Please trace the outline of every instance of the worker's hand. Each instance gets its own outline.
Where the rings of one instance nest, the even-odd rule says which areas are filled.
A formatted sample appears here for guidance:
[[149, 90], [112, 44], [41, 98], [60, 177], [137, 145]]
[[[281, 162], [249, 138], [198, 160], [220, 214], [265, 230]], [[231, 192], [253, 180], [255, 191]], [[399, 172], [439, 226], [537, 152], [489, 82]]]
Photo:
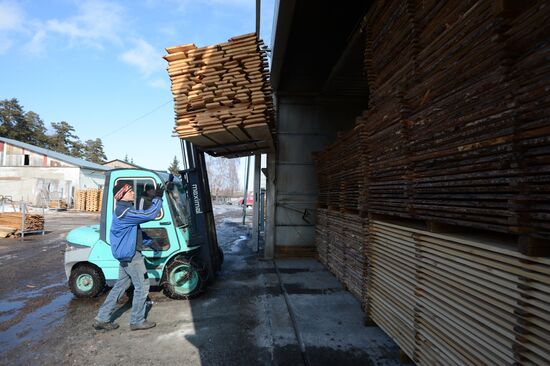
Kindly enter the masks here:
[[155, 193], [155, 197], [157, 197], [162, 198], [164, 193], [164, 187], [161, 185], [160, 185], [156, 188]]

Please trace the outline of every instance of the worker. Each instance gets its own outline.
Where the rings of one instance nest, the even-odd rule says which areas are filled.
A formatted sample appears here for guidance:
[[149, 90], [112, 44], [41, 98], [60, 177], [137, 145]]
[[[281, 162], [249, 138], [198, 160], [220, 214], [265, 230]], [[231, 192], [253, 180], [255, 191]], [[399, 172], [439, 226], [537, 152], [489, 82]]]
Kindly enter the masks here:
[[145, 210], [149, 208], [152, 204], [152, 199], [154, 198], [155, 194], [155, 190], [154, 186], [150, 184], [146, 184], [145, 187], [144, 192], [141, 198], [140, 199], [138, 207], [141, 210]]
[[130, 325], [130, 330], [142, 330], [154, 327], [156, 323], [145, 319], [146, 301], [149, 290], [149, 282], [143, 256], [141, 252], [144, 244], [140, 224], [150, 221], [156, 218], [161, 208], [164, 189], [160, 187], [156, 188], [151, 207], [146, 210], [139, 210], [134, 208], [135, 193], [131, 185], [120, 182], [115, 185], [113, 193], [116, 204], [110, 231], [110, 244], [113, 255], [119, 262], [119, 278], [100, 308], [93, 324], [95, 330], [112, 330], [117, 329], [119, 325], [111, 321], [111, 316], [118, 301], [132, 283], [134, 287]]

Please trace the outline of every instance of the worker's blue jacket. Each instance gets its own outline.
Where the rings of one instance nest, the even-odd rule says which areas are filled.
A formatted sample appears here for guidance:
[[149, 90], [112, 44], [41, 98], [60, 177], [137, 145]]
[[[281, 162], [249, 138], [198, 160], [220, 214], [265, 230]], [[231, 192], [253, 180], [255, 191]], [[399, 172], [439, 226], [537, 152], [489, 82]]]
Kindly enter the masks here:
[[132, 202], [122, 201], [117, 202], [112, 221], [110, 232], [110, 241], [112, 253], [114, 257], [121, 262], [130, 262], [135, 254], [138, 237], [139, 224], [155, 219], [160, 211], [162, 204], [162, 199], [158, 197], [154, 197], [151, 207], [146, 210], [139, 210], [134, 208]]

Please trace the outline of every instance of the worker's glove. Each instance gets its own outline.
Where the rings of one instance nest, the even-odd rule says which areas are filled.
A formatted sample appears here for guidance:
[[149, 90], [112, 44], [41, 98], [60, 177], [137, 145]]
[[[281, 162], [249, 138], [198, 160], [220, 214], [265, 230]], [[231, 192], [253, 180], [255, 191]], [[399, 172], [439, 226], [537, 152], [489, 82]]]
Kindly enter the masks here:
[[164, 187], [161, 186], [163, 185], [160, 185], [156, 188], [155, 193], [155, 197], [162, 198], [164, 193]]

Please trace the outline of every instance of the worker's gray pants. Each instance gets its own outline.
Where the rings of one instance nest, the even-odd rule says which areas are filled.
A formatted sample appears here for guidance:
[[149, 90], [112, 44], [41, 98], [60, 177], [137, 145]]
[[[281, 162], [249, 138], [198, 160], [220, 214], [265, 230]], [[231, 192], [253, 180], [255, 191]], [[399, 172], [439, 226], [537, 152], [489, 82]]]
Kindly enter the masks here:
[[119, 279], [111, 290], [102, 306], [101, 306], [95, 319], [100, 322], [109, 322], [112, 314], [116, 306], [118, 301], [132, 283], [134, 286], [134, 290], [131, 315], [130, 324], [139, 324], [144, 321], [146, 306], [146, 301], [149, 291], [149, 282], [143, 257], [140, 252], [136, 252], [131, 261], [125, 265], [121, 264], [119, 268]]

